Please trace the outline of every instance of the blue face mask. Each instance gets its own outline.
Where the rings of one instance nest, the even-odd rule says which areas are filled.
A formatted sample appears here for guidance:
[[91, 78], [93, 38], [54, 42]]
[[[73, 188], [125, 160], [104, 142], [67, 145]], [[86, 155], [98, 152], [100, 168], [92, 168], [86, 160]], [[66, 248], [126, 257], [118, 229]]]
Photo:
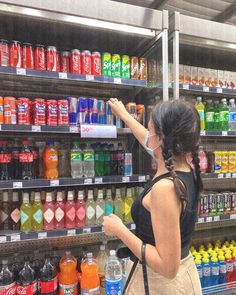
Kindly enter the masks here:
[[144, 146], [147, 152], [150, 156], [154, 158], [154, 152], [155, 150], [160, 147], [160, 145], [155, 148], [155, 149], [150, 149], [152, 148], [148, 147], [148, 142], [150, 137], [152, 136], [156, 136], [155, 134], [149, 135], [149, 134], [148, 132], [145, 138]]

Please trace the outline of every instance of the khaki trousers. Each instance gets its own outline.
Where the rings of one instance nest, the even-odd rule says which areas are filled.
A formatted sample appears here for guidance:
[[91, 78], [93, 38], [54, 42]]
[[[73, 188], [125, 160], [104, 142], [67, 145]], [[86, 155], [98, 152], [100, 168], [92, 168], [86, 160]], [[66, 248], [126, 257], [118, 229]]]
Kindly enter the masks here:
[[[194, 261], [191, 254], [190, 254], [181, 261], [180, 265], [179, 270], [175, 278], [171, 280], [165, 278], [159, 274], [154, 272], [147, 266], [149, 289], [150, 295], [202, 295], [202, 291], [198, 274]], [[136, 268], [132, 278], [126, 292], [126, 295], [145, 295], [143, 280], [142, 265], [138, 264]], [[128, 276], [133, 264], [134, 263], [130, 260], [128, 264], [127, 271], [127, 278]]]

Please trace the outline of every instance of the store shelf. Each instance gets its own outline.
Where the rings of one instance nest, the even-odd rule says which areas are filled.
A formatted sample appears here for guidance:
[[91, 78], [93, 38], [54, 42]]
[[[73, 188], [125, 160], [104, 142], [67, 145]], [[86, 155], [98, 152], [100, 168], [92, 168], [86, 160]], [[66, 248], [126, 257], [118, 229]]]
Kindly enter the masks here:
[[232, 282], [232, 283], [223, 284], [215, 286], [204, 288], [203, 289], [203, 295], [213, 294], [217, 295], [218, 294], [231, 295], [236, 294], [236, 282]]
[[[93, 226], [91, 227], [87, 227], [72, 229], [51, 230], [51, 231], [29, 232], [30, 233], [15, 232], [13, 233], [9, 232], [5, 234], [0, 235], [0, 244], [2, 244], [10, 242], [17, 242], [31, 240], [42, 240], [52, 238], [68, 237], [75, 236], [79, 237], [80, 236], [86, 234], [91, 234], [89, 235], [103, 233], [104, 231], [102, 227], [103, 226]], [[135, 224], [131, 223], [132, 224], [127, 224], [127, 228], [131, 230], [135, 230]]]
[[236, 131], [201, 131], [201, 136], [204, 137], [236, 137]]
[[235, 179], [236, 177], [236, 172], [232, 173], [211, 173], [201, 174], [202, 179], [204, 180], [207, 179], [205, 180], [216, 179]]
[[236, 220], [236, 214], [234, 213], [230, 214], [215, 215], [203, 217], [198, 217], [197, 224], [209, 223], [223, 221], [232, 220]]
[[0, 181], [0, 189], [23, 189], [36, 188], [53, 187], [78, 186], [82, 186], [91, 185], [89, 186], [98, 185], [114, 184], [131, 183], [142, 183], [146, 182], [149, 178], [149, 176], [143, 175], [135, 175], [131, 176], [106, 176], [102, 177], [84, 178], [73, 179], [71, 178], [63, 178], [51, 180], [44, 179], [22, 180], [12, 180]]

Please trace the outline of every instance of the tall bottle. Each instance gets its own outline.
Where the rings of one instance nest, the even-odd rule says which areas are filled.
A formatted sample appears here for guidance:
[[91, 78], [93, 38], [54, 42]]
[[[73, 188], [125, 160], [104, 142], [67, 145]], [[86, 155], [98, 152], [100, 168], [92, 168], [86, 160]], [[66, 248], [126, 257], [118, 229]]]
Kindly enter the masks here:
[[125, 155], [125, 151], [123, 149], [122, 143], [118, 143], [117, 156], [117, 175], [124, 175], [124, 165]]
[[32, 230], [35, 231], [39, 231], [43, 230], [43, 206], [41, 202], [41, 197], [40, 192], [35, 192], [34, 202], [32, 206]]
[[211, 265], [209, 263], [209, 259], [206, 257], [204, 257], [203, 260], [203, 288], [210, 287], [211, 285]]
[[223, 255], [219, 255], [219, 282], [218, 280], [219, 284], [225, 284], [226, 282], [226, 266], [225, 257]]
[[230, 99], [229, 102], [229, 130], [232, 131], [236, 131], [236, 110], [235, 99]]
[[217, 99], [214, 103], [214, 130], [216, 131], [220, 131], [220, 112], [219, 108], [220, 104], [218, 100]]
[[97, 225], [101, 225], [103, 221], [103, 217], [105, 213], [105, 202], [103, 196], [103, 190], [98, 190], [98, 194], [96, 202], [96, 223]]
[[235, 282], [236, 280], [236, 252], [234, 249], [232, 260], [233, 258], [233, 268], [232, 281]]
[[12, 172], [12, 178], [14, 179], [18, 179], [20, 178], [19, 157], [20, 148], [18, 147], [20, 146], [19, 141], [18, 139], [15, 139], [13, 145], [12, 150], [11, 148], [12, 158], [12, 162], [11, 166], [12, 166], [11, 170]]
[[114, 210], [114, 202], [112, 198], [112, 193], [111, 189], [107, 189], [106, 192], [105, 207], [105, 215], [108, 215], [113, 214]]
[[203, 279], [203, 269], [201, 261], [201, 259], [196, 259], [195, 262], [196, 267], [198, 271], [199, 278], [201, 283], [202, 288], [203, 286], [203, 281], [202, 283]]
[[[22, 266], [19, 260], [19, 253], [14, 253], [13, 256], [13, 261], [11, 265], [10, 269], [13, 274], [14, 279], [15, 283], [18, 279], [19, 273], [22, 268]], [[13, 293], [8, 293], [11, 294]], [[13, 294], [15, 294], [14, 292]]]
[[27, 140], [23, 140], [22, 142], [22, 146], [19, 155], [19, 162], [20, 170], [21, 176], [20, 174], [20, 179], [25, 180], [29, 180], [33, 178], [33, 153], [31, 149], [30, 150], [29, 141]]
[[87, 253], [87, 258], [82, 262], [81, 267], [82, 274], [81, 279], [81, 294], [88, 294], [99, 295], [100, 293], [100, 284], [98, 272], [98, 265], [97, 261], [93, 258], [93, 254], [91, 253]]
[[54, 223], [55, 229], [63, 229], [65, 226], [65, 205], [63, 201], [63, 196], [61, 191], [58, 191], [55, 205], [55, 218]]
[[96, 217], [95, 212], [96, 214], [95, 207], [96, 209], [95, 204], [93, 197], [93, 190], [88, 190], [87, 206], [86, 219], [86, 225], [88, 226], [92, 226], [96, 224], [95, 217]]
[[208, 160], [206, 154], [203, 149], [203, 146], [200, 146], [199, 149], [198, 155], [199, 159], [199, 163], [200, 169], [202, 173], [206, 173], [207, 172], [208, 164]]
[[117, 187], [116, 192], [114, 203], [114, 213], [122, 220], [123, 220], [124, 206], [123, 201], [121, 197], [121, 190], [118, 188]]
[[47, 192], [46, 195], [46, 201], [44, 205], [43, 212], [43, 218], [44, 230], [52, 230], [54, 229], [55, 211], [55, 207], [52, 198], [52, 194], [51, 192]]
[[32, 209], [31, 205], [29, 201], [29, 193], [24, 193], [23, 196], [23, 200], [22, 204], [20, 208], [20, 217], [21, 225], [20, 230], [23, 232], [30, 232], [32, 229]]
[[11, 165], [12, 157], [10, 151], [8, 147], [8, 141], [6, 140], [1, 140], [0, 143], [0, 180], [8, 180], [12, 178], [11, 171]]
[[60, 147], [58, 151], [58, 165], [59, 177], [69, 177], [71, 173], [70, 172], [69, 154], [68, 150], [63, 142], [61, 142], [60, 145]]
[[230, 283], [232, 282], [233, 266], [233, 262], [234, 264], [231, 254], [227, 253], [226, 253], [225, 257], [226, 267], [226, 283]]
[[20, 229], [20, 213], [19, 200], [19, 196], [17, 191], [14, 191], [12, 197], [12, 202], [10, 208], [10, 217], [11, 229], [15, 231]]
[[3, 230], [7, 230], [11, 229], [11, 224], [10, 211], [10, 207], [9, 196], [7, 191], [4, 191], [3, 194], [3, 200], [1, 208], [1, 229]]
[[200, 118], [200, 123], [201, 131], [205, 130], [205, 107], [202, 101], [202, 97], [197, 97], [197, 101], [195, 105], [195, 107], [199, 114]]
[[220, 131], [228, 131], [229, 129], [229, 108], [227, 104], [227, 99], [225, 98], [224, 97], [221, 101], [221, 103], [219, 107], [220, 113], [219, 111], [220, 115]]
[[32, 139], [29, 144], [30, 144], [30, 150], [32, 151], [33, 155], [33, 165], [32, 170], [33, 178], [35, 179], [39, 178], [39, 149], [36, 145], [32, 143]]
[[212, 102], [212, 100], [208, 100], [207, 103], [205, 111], [205, 128], [207, 131], [211, 131], [215, 129], [214, 128], [215, 122], [214, 123], [215, 117], [215, 110], [214, 106]]
[[109, 146], [108, 144], [104, 144], [103, 146], [104, 154], [104, 175], [107, 176], [111, 175], [111, 155], [110, 151]]
[[73, 144], [73, 146], [70, 153], [71, 172], [71, 177], [74, 178], [82, 178], [83, 176], [83, 152], [80, 147], [80, 142], [78, 141], [74, 141]]
[[118, 165], [117, 160], [117, 151], [115, 151], [114, 144], [110, 144], [109, 146], [111, 157], [111, 164], [110, 162], [111, 168], [111, 175], [117, 175], [117, 169]]
[[211, 260], [211, 285], [214, 286], [218, 285], [219, 281], [219, 266], [218, 259], [216, 257], [212, 257]]
[[38, 286], [39, 290], [39, 294], [44, 295], [57, 295], [57, 292], [58, 278], [56, 269], [51, 263], [49, 256], [47, 256], [45, 260], [44, 266], [40, 269], [39, 274]]
[[101, 245], [100, 248], [100, 250], [96, 259], [97, 259], [98, 264], [99, 268], [98, 272], [100, 280], [100, 291], [101, 295], [105, 295], [105, 267], [107, 263], [108, 259], [108, 256], [105, 250], [105, 245]]
[[132, 222], [131, 212], [131, 208], [133, 203], [132, 190], [131, 188], [127, 188], [126, 195], [124, 201], [124, 221], [127, 222]]
[[54, 141], [50, 140], [48, 142], [47, 140], [46, 146], [44, 150], [43, 158], [44, 172], [44, 177], [47, 179], [57, 179], [58, 177], [58, 151], [56, 147], [54, 145]]
[[20, 271], [18, 280], [17, 285], [17, 294], [21, 295], [25, 294], [29, 295], [33, 295], [36, 294], [37, 290], [37, 282], [35, 278], [35, 273], [33, 269], [31, 267], [28, 258], [25, 262], [23, 269]]
[[2, 259], [2, 268], [0, 272], [0, 293], [5, 295], [16, 294], [16, 282], [13, 274], [12, 271], [9, 270], [8, 265], [8, 261], [4, 259], [3, 261]]
[[91, 147], [90, 142], [88, 142], [87, 141], [86, 146], [83, 152], [83, 171], [84, 177], [94, 177], [95, 173], [94, 168], [95, 168], [94, 161], [94, 151]]
[[95, 176], [104, 176], [104, 158], [103, 145], [99, 144], [101, 143], [96, 143], [95, 146], [95, 150], [94, 148], [95, 154]]
[[116, 255], [116, 251], [112, 250], [110, 252], [110, 257], [109, 255], [108, 261], [105, 268], [105, 279], [106, 295], [110, 295], [112, 294], [117, 295], [122, 294], [122, 268], [121, 264], [118, 259]]
[[74, 195], [73, 191], [68, 191], [67, 200], [66, 204], [65, 205], [65, 227], [68, 228], [75, 228], [75, 220], [76, 212], [74, 199]]
[[76, 204], [76, 227], [80, 228], [85, 226], [86, 216], [86, 203], [84, 197], [84, 192], [82, 191], [78, 191], [78, 198]]

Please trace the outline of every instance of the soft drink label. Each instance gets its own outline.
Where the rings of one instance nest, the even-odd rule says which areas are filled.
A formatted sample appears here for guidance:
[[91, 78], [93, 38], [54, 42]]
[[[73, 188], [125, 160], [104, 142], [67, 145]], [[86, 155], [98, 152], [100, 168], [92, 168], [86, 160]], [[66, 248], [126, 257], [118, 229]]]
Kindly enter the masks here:
[[77, 211], [76, 214], [77, 218], [81, 221], [83, 221], [85, 217], [86, 213], [85, 208], [81, 206]]
[[0, 287], [0, 295], [15, 295], [16, 293], [16, 284], [14, 281], [13, 283], [2, 287]]
[[10, 45], [9, 51], [10, 55], [10, 66], [13, 67], [17, 67], [17, 68], [21, 67], [22, 56], [21, 55], [21, 49], [20, 42], [16, 41], [12, 41]]
[[236, 123], [236, 112], [230, 112], [229, 115], [229, 122], [232, 123]]
[[80, 51], [77, 49], [75, 49], [71, 51], [70, 68], [71, 73], [77, 74], [81, 74], [81, 58]]
[[55, 213], [55, 217], [56, 221], [60, 222], [64, 217], [64, 215], [65, 215], [63, 210], [59, 207], [59, 208], [56, 209]]
[[66, 215], [67, 217], [70, 221], [74, 221], [75, 219], [75, 208], [73, 207], [71, 207], [70, 210], [67, 211]]
[[219, 273], [222, 274], [226, 274], [226, 270], [227, 272], [226, 268], [226, 264], [222, 265], [220, 263], [219, 269]]
[[106, 278], [105, 285], [106, 291], [106, 295], [112, 295], [116, 294], [117, 295], [122, 293], [122, 278], [121, 278], [117, 280], [107, 280]]
[[36, 293], [37, 291], [37, 283], [35, 280], [33, 283], [25, 286], [22, 286], [18, 285], [17, 288], [17, 295], [32, 295]]
[[228, 122], [229, 120], [229, 112], [227, 111], [221, 111], [220, 114], [220, 122]]
[[29, 163], [33, 162], [33, 153], [20, 153], [19, 156], [19, 162], [24, 163]]
[[69, 111], [68, 104], [67, 100], [59, 100], [58, 103], [58, 125], [61, 126], [65, 126], [69, 124]]
[[69, 285], [65, 285], [59, 284], [59, 295], [76, 295], [78, 294], [78, 290], [77, 283]]
[[89, 220], [93, 218], [95, 215], [95, 210], [92, 206], [88, 206], [87, 209], [87, 216]]
[[13, 211], [12, 211], [10, 216], [11, 218], [14, 222], [14, 223], [18, 223], [20, 219], [20, 212], [18, 208], [17, 208]]
[[219, 267], [217, 266], [213, 266], [212, 269], [212, 275], [218, 276], [219, 274]]
[[38, 281], [39, 293], [42, 294], [49, 294], [55, 292], [57, 290], [57, 286], [58, 282], [57, 275], [56, 277], [49, 281], [45, 282], [44, 282], [40, 280]]
[[48, 223], [49, 223], [53, 220], [54, 216], [54, 212], [49, 208], [44, 212], [44, 218], [47, 222]]
[[22, 209], [20, 212], [20, 215], [21, 225], [25, 224], [29, 218], [29, 214], [28, 216]]
[[94, 161], [94, 154], [92, 153], [86, 153], [82, 154], [84, 155], [84, 161]]
[[86, 289], [82, 288], [81, 291], [81, 295], [99, 295], [100, 293], [100, 288], [98, 287], [91, 289]]
[[226, 272], [233, 272], [233, 261], [232, 263], [230, 262], [231, 263], [226, 263]]
[[203, 270], [203, 276], [206, 277], [211, 275], [211, 271], [210, 267], [204, 267]]
[[39, 209], [34, 213], [33, 218], [39, 225], [41, 223], [43, 219], [43, 215], [42, 210]]
[[91, 74], [96, 76], [100, 76], [101, 74], [101, 56], [99, 52], [94, 52], [92, 53], [91, 62]]
[[10, 163], [11, 161], [11, 154], [0, 154], [0, 163]]
[[18, 120], [18, 124], [23, 125], [29, 125], [30, 123], [30, 102], [28, 98], [20, 98], [17, 100], [17, 104]]
[[35, 99], [34, 102], [33, 112], [34, 122], [35, 125], [45, 125], [46, 123], [46, 104], [44, 100], [45, 99]]
[[47, 103], [47, 124], [50, 126], [57, 126], [58, 116], [58, 108], [57, 101], [52, 100], [48, 100]]

